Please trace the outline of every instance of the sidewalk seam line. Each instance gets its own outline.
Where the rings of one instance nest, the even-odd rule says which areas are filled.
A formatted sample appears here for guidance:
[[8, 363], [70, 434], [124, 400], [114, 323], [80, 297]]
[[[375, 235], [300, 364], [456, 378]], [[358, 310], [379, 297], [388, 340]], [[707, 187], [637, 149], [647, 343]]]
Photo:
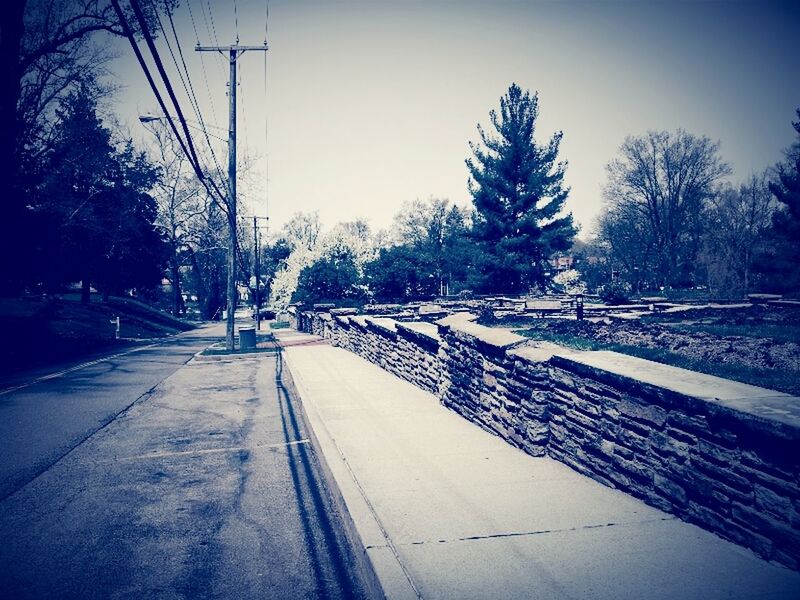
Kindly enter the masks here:
[[489, 534], [466, 536], [449, 539], [427, 540], [421, 540], [401, 543], [397, 544], [401, 546], [423, 545], [437, 543], [449, 543], [465, 541], [474, 541], [513, 537], [522, 537], [546, 534], [558, 533], [617, 527], [655, 523], [678, 520], [674, 516], [619, 523], [593, 524], [574, 527], [562, 528], [557, 529]]

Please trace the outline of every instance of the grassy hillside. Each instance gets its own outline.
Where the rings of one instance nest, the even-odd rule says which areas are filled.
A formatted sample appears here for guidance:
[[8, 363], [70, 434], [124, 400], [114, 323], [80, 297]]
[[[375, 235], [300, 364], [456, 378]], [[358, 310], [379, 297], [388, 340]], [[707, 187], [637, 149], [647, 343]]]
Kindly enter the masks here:
[[[92, 296], [92, 303], [84, 304], [70, 297], [46, 300], [38, 299], [0, 299], [0, 329], [3, 341], [0, 345], [0, 372], [11, 372], [30, 366], [39, 366], [47, 363], [107, 349], [111, 351], [142, 340], [162, 337], [190, 329], [195, 326], [136, 300], [128, 298], [110, 298], [107, 303], [100, 302], [99, 297]], [[116, 316], [120, 316], [120, 340], [115, 339]]]

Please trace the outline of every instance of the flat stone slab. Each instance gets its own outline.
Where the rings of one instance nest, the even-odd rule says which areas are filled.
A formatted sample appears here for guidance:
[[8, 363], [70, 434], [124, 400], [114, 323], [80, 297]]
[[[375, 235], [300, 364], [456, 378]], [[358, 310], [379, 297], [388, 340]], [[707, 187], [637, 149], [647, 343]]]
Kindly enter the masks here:
[[562, 305], [561, 301], [536, 300], [524, 302], [525, 308], [529, 310], [540, 311], [558, 311], [562, 310]]
[[800, 301], [792, 300], [771, 300], [767, 302], [770, 306], [774, 306], [790, 308], [800, 308]]
[[397, 324], [400, 329], [406, 329], [438, 341], [440, 338], [438, 331], [438, 326], [432, 323], [424, 322], [406, 322]]
[[753, 293], [747, 295], [748, 299], [757, 302], [765, 302], [771, 300], [781, 300], [783, 296], [780, 294]]
[[508, 352], [512, 356], [521, 358], [521, 359], [536, 363], [545, 362], [551, 359], [554, 355], [569, 356], [577, 352], [551, 342], [542, 341], [534, 343], [530, 345], [512, 349]]
[[532, 458], [441, 406], [434, 396], [343, 349], [324, 346], [297, 346], [286, 349], [284, 355], [333, 483], [340, 491], [362, 545], [388, 598], [463, 599], [653, 599], [791, 598], [800, 596], [800, 573], [761, 560], [752, 552], [598, 483], [549, 458]]
[[668, 389], [683, 395], [707, 401], [762, 418], [780, 422], [796, 428], [800, 427], [800, 398], [784, 393], [655, 362], [611, 351], [587, 351], [558, 355], [566, 360], [625, 377], [647, 384]]
[[470, 312], [463, 311], [454, 313], [444, 318], [435, 321], [435, 324], [443, 326], [449, 326], [456, 323], [469, 322], [475, 321], [478, 318], [477, 315]]
[[390, 332], [396, 332], [396, 321], [390, 318], [372, 317], [366, 317], [366, 322], [371, 323], [380, 328]]
[[[511, 348], [526, 342], [527, 338], [513, 333], [507, 329], [486, 327], [466, 320], [461, 320], [449, 324], [450, 329], [469, 334], [485, 344], [498, 348]], [[445, 319], [436, 323], [441, 324]]]

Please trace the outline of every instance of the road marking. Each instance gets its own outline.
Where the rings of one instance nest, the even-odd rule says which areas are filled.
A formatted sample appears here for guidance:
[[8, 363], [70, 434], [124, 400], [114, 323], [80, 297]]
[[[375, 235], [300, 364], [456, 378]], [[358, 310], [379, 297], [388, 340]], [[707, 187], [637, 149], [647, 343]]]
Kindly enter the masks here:
[[40, 377], [28, 382], [2, 390], [0, 390], [0, 396], [53, 379], [66, 375], [75, 371], [123, 356], [139, 351], [151, 348], [156, 346], [164, 342], [160, 342], [138, 347], [126, 351], [77, 365], [67, 369]]
[[293, 441], [274, 444], [250, 446], [251, 447], [232, 447], [192, 450], [168, 452], [156, 452], [134, 456], [118, 458], [112, 462], [123, 462], [152, 459], [178, 456], [201, 455], [220, 453], [248, 451], [263, 449], [272, 449], [309, 443], [309, 439], [302, 439]]

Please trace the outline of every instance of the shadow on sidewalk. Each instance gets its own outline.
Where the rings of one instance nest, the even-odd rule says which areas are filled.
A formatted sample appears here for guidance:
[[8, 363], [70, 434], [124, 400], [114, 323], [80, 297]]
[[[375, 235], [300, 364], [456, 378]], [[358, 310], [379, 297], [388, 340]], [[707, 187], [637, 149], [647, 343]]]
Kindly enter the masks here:
[[[364, 595], [358, 583], [351, 576], [346, 561], [350, 560], [352, 551], [344, 539], [337, 536], [329, 514], [332, 503], [323, 482], [317, 479], [308, 444], [289, 444], [303, 438], [290, 394], [283, 381], [283, 363], [282, 354], [279, 350], [277, 354], [275, 379], [284, 437], [287, 443], [288, 461], [305, 539], [315, 576], [320, 585], [319, 592], [321, 598], [358, 598]], [[312, 523], [317, 523], [318, 527], [312, 527]]]

